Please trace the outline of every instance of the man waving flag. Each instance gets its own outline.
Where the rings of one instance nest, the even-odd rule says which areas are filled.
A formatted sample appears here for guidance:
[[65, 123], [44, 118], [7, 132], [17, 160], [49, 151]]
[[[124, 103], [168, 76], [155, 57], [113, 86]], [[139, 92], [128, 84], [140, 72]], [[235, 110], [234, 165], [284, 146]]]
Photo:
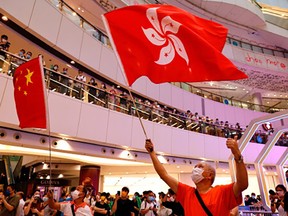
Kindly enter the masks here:
[[45, 129], [47, 128], [46, 105], [46, 93], [44, 83], [44, 75], [43, 71], [42, 60], [40, 56], [27, 62], [21, 65], [16, 69], [13, 80], [14, 86], [14, 96], [18, 118], [20, 123], [19, 126], [22, 128], [40, 128]]
[[131, 86], [135, 80], [142, 76], [147, 76], [153, 83], [174, 82], [190, 82], [209, 81], [232, 80], [247, 78], [245, 74], [236, 68], [231, 61], [224, 56], [221, 52], [225, 43], [227, 34], [227, 29], [220, 24], [194, 16], [186, 11], [180, 9], [170, 5], [138, 5], [136, 6], [130, 6], [118, 9], [103, 15], [103, 19], [117, 57], [126, 76], [129, 86]]

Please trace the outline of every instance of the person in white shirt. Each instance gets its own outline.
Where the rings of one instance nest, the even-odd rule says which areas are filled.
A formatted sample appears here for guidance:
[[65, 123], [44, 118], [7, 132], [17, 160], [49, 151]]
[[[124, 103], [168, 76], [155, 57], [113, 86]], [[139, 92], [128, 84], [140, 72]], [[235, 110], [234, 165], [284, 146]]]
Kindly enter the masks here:
[[140, 211], [141, 215], [150, 216], [154, 216], [155, 214], [153, 213], [158, 211], [157, 210], [155, 202], [155, 197], [153, 192], [151, 191], [150, 190], [148, 196], [141, 204], [141, 208], [140, 208], [141, 210]]
[[49, 204], [50, 208], [54, 209], [59, 210], [63, 212], [64, 216], [73, 216], [71, 215], [80, 216], [92, 216], [92, 213], [90, 208], [84, 201], [84, 199], [86, 195], [86, 188], [82, 185], [78, 185], [80, 186], [77, 186], [75, 191], [71, 192], [71, 196], [73, 201], [69, 202], [64, 202], [58, 203], [60, 202], [55, 202], [53, 198], [53, 194], [50, 192], [47, 193], [47, 197], [49, 198]]
[[15, 216], [24, 216], [24, 208], [25, 202], [23, 198], [24, 197], [24, 193], [21, 191], [20, 191], [16, 193], [16, 196], [18, 196], [20, 200], [19, 199], [19, 204], [17, 208], [17, 210]]

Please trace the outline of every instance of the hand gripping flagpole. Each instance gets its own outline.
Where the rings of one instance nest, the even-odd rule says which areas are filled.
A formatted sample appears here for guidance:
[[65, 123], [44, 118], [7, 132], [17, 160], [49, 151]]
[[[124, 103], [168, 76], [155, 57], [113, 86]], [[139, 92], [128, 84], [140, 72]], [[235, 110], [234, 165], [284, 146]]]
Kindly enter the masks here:
[[129, 85], [126, 75], [125, 76], [125, 71], [120, 58], [118, 54], [117, 49], [114, 43], [112, 36], [110, 32], [110, 29], [107, 21], [105, 16], [103, 15], [102, 14], [102, 18], [109, 37], [111, 43], [114, 50], [114, 52], [118, 61], [122, 73], [121, 73], [123, 77], [126, 82], [128, 89], [129, 94], [133, 103], [133, 105], [135, 108], [136, 114], [138, 118], [144, 134], [147, 141], [148, 138], [144, 125], [137, 108], [136, 104], [135, 99], [132, 94], [131, 89], [131, 87]]

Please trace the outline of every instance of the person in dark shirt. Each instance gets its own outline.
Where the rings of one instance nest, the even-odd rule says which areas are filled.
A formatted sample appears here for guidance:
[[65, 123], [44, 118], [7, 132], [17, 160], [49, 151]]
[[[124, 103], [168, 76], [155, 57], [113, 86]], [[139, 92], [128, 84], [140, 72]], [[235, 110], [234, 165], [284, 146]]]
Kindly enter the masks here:
[[123, 187], [121, 192], [121, 196], [120, 194], [116, 194], [115, 199], [115, 201], [112, 208], [112, 212], [116, 213], [115, 214], [115, 216], [135, 216], [134, 211], [133, 203], [129, 198], [128, 193], [129, 195], [129, 190], [127, 187]]
[[[162, 204], [164, 206], [167, 208], [172, 209], [173, 213], [171, 214], [179, 216], [184, 216], [184, 210], [182, 206], [178, 200], [177, 201], [177, 197], [174, 191], [170, 188], [164, 198]], [[167, 200], [168, 196], [170, 198], [168, 202]]]
[[18, 196], [16, 196], [15, 187], [15, 185], [11, 184], [7, 186], [7, 189], [5, 193], [6, 197], [3, 195], [2, 194], [0, 198], [2, 202], [2, 205], [3, 203], [2, 209], [0, 213], [0, 216], [15, 216], [17, 209], [17, 208], [19, 204], [19, 200], [20, 200]]
[[95, 207], [93, 207], [94, 212], [94, 216], [109, 216], [110, 214], [110, 208], [107, 203], [105, 203], [106, 198], [107, 200], [107, 195], [104, 191], [102, 194], [101, 192], [100, 198], [100, 202], [96, 202]]
[[255, 193], [251, 193], [251, 196], [248, 200], [247, 204], [249, 205], [253, 205], [257, 203], [258, 201], [256, 198], [256, 194]]

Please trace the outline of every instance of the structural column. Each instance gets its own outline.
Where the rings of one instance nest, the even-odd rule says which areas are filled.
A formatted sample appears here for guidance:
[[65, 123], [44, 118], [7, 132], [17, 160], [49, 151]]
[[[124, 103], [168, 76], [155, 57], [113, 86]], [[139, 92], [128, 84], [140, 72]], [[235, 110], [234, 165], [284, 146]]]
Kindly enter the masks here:
[[263, 105], [262, 96], [260, 92], [256, 92], [252, 94], [252, 100], [255, 105], [255, 110], [260, 111], [261, 111], [261, 105]]
[[79, 184], [82, 185], [82, 184], [88, 187], [93, 187], [95, 191], [95, 193], [98, 193], [99, 189], [100, 171], [100, 167], [98, 166], [88, 165], [86, 166], [82, 166], [80, 170]]

